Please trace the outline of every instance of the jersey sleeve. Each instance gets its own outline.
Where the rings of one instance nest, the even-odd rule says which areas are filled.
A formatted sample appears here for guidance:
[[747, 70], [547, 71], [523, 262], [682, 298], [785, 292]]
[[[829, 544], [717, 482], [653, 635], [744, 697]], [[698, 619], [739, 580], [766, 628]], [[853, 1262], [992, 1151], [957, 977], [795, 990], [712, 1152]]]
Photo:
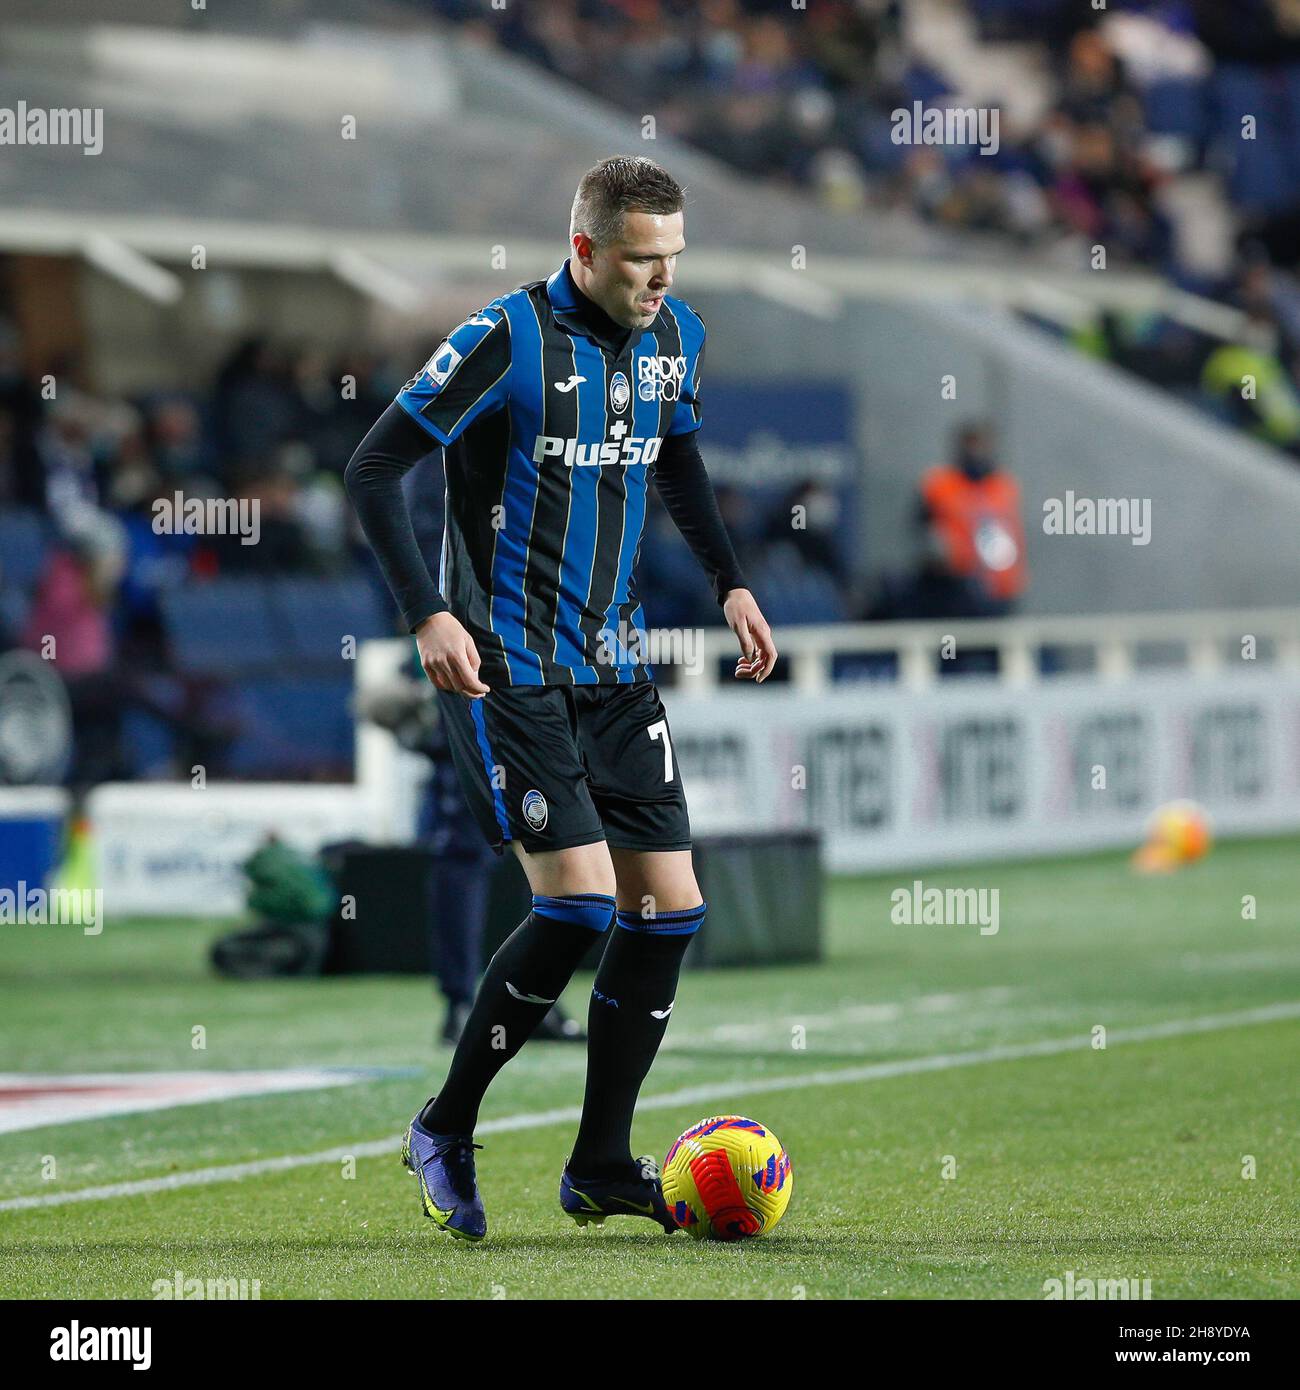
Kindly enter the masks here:
[[669, 515], [708, 577], [720, 605], [733, 589], [750, 587], [741, 570], [693, 430], [666, 440], [657, 460], [658, 466], [654, 475], [655, 485]]
[[450, 445], [476, 419], [503, 406], [508, 398], [510, 371], [510, 338], [508, 318], [502, 309], [491, 305], [455, 328], [435, 351], [418, 374], [397, 395], [396, 402], [441, 445]]
[[680, 392], [667, 433], [669, 437], [689, 433], [699, 429], [702, 422], [700, 398], [700, 388], [705, 345], [704, 337], [705, 331], [701, 322], [699, 344]]

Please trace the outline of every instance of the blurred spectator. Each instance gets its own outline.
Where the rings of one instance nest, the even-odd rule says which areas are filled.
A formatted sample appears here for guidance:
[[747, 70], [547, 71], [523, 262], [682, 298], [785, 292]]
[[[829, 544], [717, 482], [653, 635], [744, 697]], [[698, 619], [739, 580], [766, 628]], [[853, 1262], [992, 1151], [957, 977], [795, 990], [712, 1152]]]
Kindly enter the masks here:
[[126, 546], [124, 529], [113, 516], [88, 506], [69, 516], [65, 540], [49, 552], [28, 619], [22, 643], [52, 661], [67, 681], [104, 673], [112, 663], [114, 655], [112, 610], [125, 565]]
[[954, 574], [949, 567], [945, 548], [936, 530], [927, 527], [922, 536], [922, 550], [915, 569], [907, 573], [886, 573], [881, 578], [876, 596], [862, 615], [866, 621], [924, 621], [942, 618], [979, 618], [992, 616], [978, 581], [972, 577]]
[[148, 446], [153, 463], [160, 475], [168, 482], [191, 491], [197, 486], [206, 493], [210, 488], [215, 459], [209, 441], [204, 438], [199, 413], [191, 402], [180, 396], [156, 400], [148, 411]]
[[1015, 478], [997, 463], [989, 426], [971, 422], [956, 433], [951, 461], [928, 470], [922, 479], [919, 498], [919, 519], [933, 537], [944, 567], [955, 577], [975, 580], [988, 616], [1012, 612], [1026, 585], [1025, 543], [1019, 486]]
[[[1300, 37], [1292, 0], [1141, 0], [1098, 8], [1072, 0], [965, 0], [979, 38], [1020, 40], [1027, 86], [1048, 75], [1049, 95], [1015, 120], [1020, 104], [982, 93], [981, 101], [1002, 114], [1000, 147], [993, 157], [964, 146], [893, 144], [890, 114], [899, 107], [967, 105], [964, 83], [979, 76], [979, 61], [955, 55], [942, 72], [913, 47], [903, 0], [824, 0], [796, 13], [766, 0], [626, 0], [601, 6], [574, 0], [497, 11], [489, 0], [418, 0], [484, 44], [499, 44], [635, 113], [655, 109], [664, 128], [750, 176], [800, 186], [838, 209], [900, 203], [936, 225], [1004, 235], [1047, 252], [1064, 265], [1093, 269], [1094, 247], [1104, 247], [1107, 266], [1147, 266], [1205, 294], [1230, 298], [1236, 274], [1224, 225], [1254, 239], [1280, 270], [1300, 268]], [[1087, 346], [1224, 414], [1215, 376], [1201, 377], [1213, 345], [1169, 323], [1144, 323], [1137, 338], [1116, 320], [1093, 326]], [[1285, 428], [1245, 421], [1262, 438], [1287, 438]], [[1244, 141], [1239, 122], [1246, 113], [1258, 120], [1257, 138]], [[1295, 385], [1295, 365], [1284, 346], [1278, 360]], [[1285, 397], [1281, 376], [1269, 390], [1273, 401]]]
[[798, 481], [774, 509], [762, 533], [762, 540], [766, 545], [788, 544], [795, 550], [806, 569], [822, 573], [838, 585], [846, 588], [850, 579], [842, 545], [843, 524], [841, 499], [834, 489], [815, 479]]
[[266, 338], [254, 337], [242, 342], [219, 370], [213, 399], [218, 449], [234, 463], [243, 464], [265, 457], [294, 432], [298, 413], [291, 380], [283, 357]]
[[22, 506], [43, 510], [45, 506], [45, 478], [31, 431], [24, 423], [22, 412], [7, 404], [0, 404], [0, 506]]
[[870, 620], [919, 620], [944, 617], [999, 617], [1012, 613], [1026, 585], [1025, 544], [1019, 487], [1014, 477], [997, 464], [988, 426], [971, 422], [956, 432], [951, 460], [926, 471], [919, 488], [916, 515], [920, 543], [917, 564], [910, 573], [885, 576], [865, 615]]
[[297, 477], [287, 466], [271, 464], [264, 467], [249, 465], [230, 495], [239, 508], [239, 516], [250, 520], [248, 531], [203, 536], [199, 551], [208, 570], [229, 577], [244, 575], [298, 575], [311, 573], [320, 567], [300, 515], [301, 487]]
[[118, 749], [122, 712], [108, 678], [115, 662], [112, 608], [125, 563], [125, 536], [117, 519], [88, 505], [68, 516], [65, 538], [48, 552], [21, 643], [51, 662], [67, 686], [74, 722], [74, 753], [69, 779], [75, 787], [89, 785], [113, 775], [119, 768]]
[[1248, 325], [1237, 341], [1216, 347], [1205, 363], [1201, 380], [1207, 396], [1220, 407], [1225, 417], [1254, 436], [1300, 456], [1300, 395], [1281, 357], [1282, 336], [1273, 313], [1266, 303], [1254, 300], [1248, 307]]
[[1110, 124], [1097, 120], [1065, 126], [1066, 157], [1051, 188], [1051, 203], [1062, 226], [1081, 235], [1089, 244], [1104, 245], [1109, 259], [1164, 264], [1172, 243], [1172, 228], [1153, 200], [1159, 177], [1120, 137]]
[[0, 317], [0, 506], [7, 503], [42, 508], [45, 503], [44, 475], [37, 460], [35, 443], [42, 415], [42, 403], [36, 386], [25, 377], [22, 367], [19, 336], [12, 324]]

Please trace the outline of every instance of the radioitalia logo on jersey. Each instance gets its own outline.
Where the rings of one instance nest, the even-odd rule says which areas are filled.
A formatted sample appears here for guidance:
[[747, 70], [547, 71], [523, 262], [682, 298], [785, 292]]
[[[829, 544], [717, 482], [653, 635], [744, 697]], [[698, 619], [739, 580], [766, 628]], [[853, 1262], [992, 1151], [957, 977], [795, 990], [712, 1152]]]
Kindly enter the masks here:
[[638, 395], [642, 401], [658, 400], [675, 401], [680, 397], [681, 389], [686, 373], [686, 358], [682, 356], [660, 356], [639, 357], [637, 361]]

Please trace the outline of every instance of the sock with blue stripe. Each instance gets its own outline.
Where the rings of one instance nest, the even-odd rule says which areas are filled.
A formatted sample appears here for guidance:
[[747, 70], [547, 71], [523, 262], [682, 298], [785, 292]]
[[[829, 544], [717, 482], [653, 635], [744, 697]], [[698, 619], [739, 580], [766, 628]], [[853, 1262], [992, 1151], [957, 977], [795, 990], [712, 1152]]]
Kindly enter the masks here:
[[623, 1176], [633, 1164], [630, 1142], [632, 1120], [638, 1094], [666, 1031], [673, 1007], [683, 955], [705, 917], [707, 903], [694, 908], [646, 916], [621, 910], [599, 967], [589, 1008], [587, 1081], [579, 1131], [568, 1166], [571, 1174], [589, 1179]]
[[579, 894], [561, 897], [534, 895], [532, 911], [494, 955], [484, 974], [444, 1084], [419, 1117], [423, 1128], [439, 1134], [472, 1134], [483, 1096], [499, 1069], [519, 1051], [562, 992], [593, 941], [593, 934], [607, 931], [614, 917], [615, 899], [604, 894]]

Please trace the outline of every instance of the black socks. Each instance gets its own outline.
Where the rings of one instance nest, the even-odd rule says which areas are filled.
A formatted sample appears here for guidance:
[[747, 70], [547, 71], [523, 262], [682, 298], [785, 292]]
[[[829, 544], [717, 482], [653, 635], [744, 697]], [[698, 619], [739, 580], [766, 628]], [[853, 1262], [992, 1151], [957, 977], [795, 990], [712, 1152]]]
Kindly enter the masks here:
[[[633, 1167], [629, 1136], [637, 1098], [664, 1036], [672, 1010], [683, 956], [708, 907], [699, 907], [647, 916], [619, 910], [596, 977], [589, 1009], [588, 1067], [581, 1125], [568, 1167], [571, 1173], [587, 1179], [626, 1176]], [[532, 912], [495, 954], [485, 973], [443, 1086], [418, 1117], [423, 1128], [437, 1135], [472, 1134], [483, 1095], [500, 1068], [517, 1053], [562, 992], [592, 943], [592, 933], [606, 930], [614, 914], [614, 899], [598, 893], [561, 897], [534, 895]]]
[[607, 931], [615, 911], [614, 898], [601, 894], [580, 894], [563, 897], [533, 896], [533, 911], [495, 953], [484, 975], [443, 1086], [418, 1117], [423, 1128], [437, 1134], [472, 1134], [483, 1095], [501, 1067], [521, 1049], [563, 990], [592, 943], [594, 934]]
[[588, 1072], [580, 1130], [568, 1165], [570, 1173], [588, 1179], [623, 1176], [631, 1168], [630, 1131], [637, 1097], [665, 1033], [674, 1001], [682, 958], [705, 915], [707, 905], [647, 917], [619, 910], [617, 925], [607, 945], [595, 980], [589, 1010]]

